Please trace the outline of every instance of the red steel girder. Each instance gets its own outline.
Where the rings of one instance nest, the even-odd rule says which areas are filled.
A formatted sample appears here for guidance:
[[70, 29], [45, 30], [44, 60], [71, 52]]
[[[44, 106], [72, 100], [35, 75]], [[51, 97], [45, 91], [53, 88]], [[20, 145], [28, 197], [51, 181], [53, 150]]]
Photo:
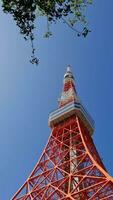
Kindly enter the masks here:
[[77, 116], [74, 116], [69, 118], [63, 122], [54, 127], [51, 134], [47, 144], [43, 152], [41, 157], [30, 175], [24, 184], [17, 192], [13, 197], [12, 200], [113, 200], [113, 179], [107, 172], [102, 162], [96, 149], [92, 139], [87, 129], [82, 122]]

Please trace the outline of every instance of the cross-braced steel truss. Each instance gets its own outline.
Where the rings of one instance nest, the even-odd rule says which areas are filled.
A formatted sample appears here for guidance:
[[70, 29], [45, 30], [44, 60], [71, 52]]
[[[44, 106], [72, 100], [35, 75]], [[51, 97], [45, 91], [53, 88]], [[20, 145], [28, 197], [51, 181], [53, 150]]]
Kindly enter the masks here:
[[53, 128], [51, 135], [45, 148], [39, 161], [36, 165], [34, 169], [29, 177], [26, 181], [24, 185], [19, 189], [12, 199], [13, 200], [113, 200], [113, 178], [109, 176], [101, 160], [95, 147], [92, 139], [87, 129], [82, 122], [77, 116], [72, 116], [72, 117], [59, 124]]

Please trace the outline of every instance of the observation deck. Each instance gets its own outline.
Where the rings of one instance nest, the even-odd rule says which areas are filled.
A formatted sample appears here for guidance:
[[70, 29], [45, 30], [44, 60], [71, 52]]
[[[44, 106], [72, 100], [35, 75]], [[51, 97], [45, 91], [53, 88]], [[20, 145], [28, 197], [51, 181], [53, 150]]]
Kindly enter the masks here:
[[92, 135], [94, 130], [94, 122], [90, 115], [89, 114], [86, 110], [81, 103], [75, 102], [73, 103], [71, 102], [60, 108], [59, 108], [51, 113], [50, 112], [49, 119], [49, 126], [52, 128], [59, 123], [72, 116], [73, 115], [75, 115], [79, 117], [87, 128], [88, 128], [90, 135]]

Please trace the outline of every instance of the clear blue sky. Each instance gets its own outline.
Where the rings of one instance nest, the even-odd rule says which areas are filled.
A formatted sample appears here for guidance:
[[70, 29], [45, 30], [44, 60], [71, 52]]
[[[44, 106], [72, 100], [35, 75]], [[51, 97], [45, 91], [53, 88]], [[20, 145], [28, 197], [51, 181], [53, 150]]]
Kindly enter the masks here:
[[113, 14], [112, 10], [113, 6], [113, 1], [109, 0], [108, 4], [105, 0], [94, 1], [94, 5], [89, 10], [89, 19], [92, 31], [89, 36], [85, 39], [75, 37], [74, 33], [64, 25], [60, 24], [53, 26], [53, 37], [48, 40], [39, 35], [45, 31], [44, 22], [40, 20], [39, 29], [36, 33], [38, 39], [35, 44], [39, 47], [38, 54], [40, 58], [40, 63], [38, 67], [34, 67], [29, 63], [30, 49], [28, 44], [24, 41], [11, 17], [4, 14], [0, 9], [0, 95], [0, 176], [0, 200], [9, 200], [20, 186], [22, 185], [36, 163], [46, 143], [50, 133], [50, 130], [48, 126], [48, 116], [51, 111], [57, 108], [57, 100], [60, 96], [62, 87], [62, 80], [67, 64], [72, 65], [72, 70], [76, 78], [77, 91], [83, 103], [95, 121], [95, 125], [96, 129], [94, 135], [94, 141], [107, 169], [112, 176], [113, 174], [113, 92]]

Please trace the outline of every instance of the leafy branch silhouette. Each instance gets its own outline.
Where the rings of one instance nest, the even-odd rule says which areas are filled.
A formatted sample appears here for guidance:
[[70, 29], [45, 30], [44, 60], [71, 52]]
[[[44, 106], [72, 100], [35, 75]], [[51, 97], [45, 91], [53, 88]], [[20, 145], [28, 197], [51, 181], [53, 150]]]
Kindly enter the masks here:
[[77, 36], [81, 36], [86, 37], [89, 32], [90, 32], [86, 18], [85, 13], [86, 8], [91, 4], [92, 4], [92, 0], [2, 0], [2, 5], [3, 11], [7, 14], [11, 14], [16, 22], [16, 25], [20, 28], [20, 32], [24, 37], [25, 41], [30, 39], [31, 43], [32, 53], [30, 61], [33, 65], [34, 64], [38, 65], [39, 61], [35, 54], [34, 40], [35, 38], [34, 30], [35, 28], [35, 20], [39, 17], [44, 15], [47, 19], [47, 31], [44, 36], [46, 38], [50, 37], [52, 34], [50, 30], [50, 28], [51, 24], [61, 20], [65, 23], [75, 32], [76, 32]]

